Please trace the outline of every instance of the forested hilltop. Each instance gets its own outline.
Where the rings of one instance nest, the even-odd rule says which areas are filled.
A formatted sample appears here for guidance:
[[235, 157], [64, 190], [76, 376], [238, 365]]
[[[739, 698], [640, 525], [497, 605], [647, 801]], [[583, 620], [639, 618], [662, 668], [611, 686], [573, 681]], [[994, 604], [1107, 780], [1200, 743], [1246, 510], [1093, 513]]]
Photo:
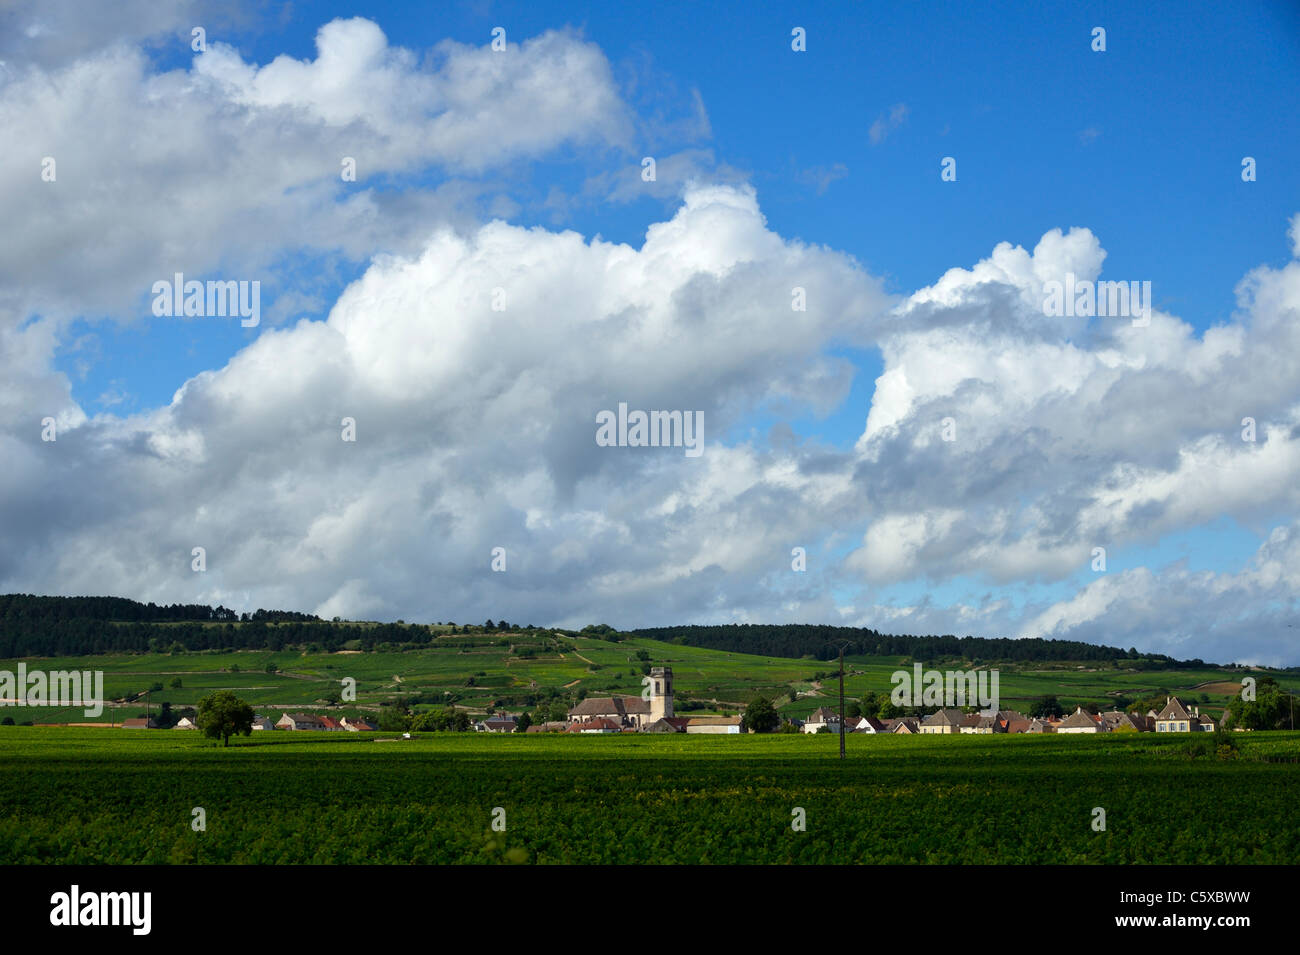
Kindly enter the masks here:
[[[88, 655], [104, 653], [164, 651], [177, 646], [189, 650], [222, 649], [281, 649], [287, 645], [314, 642], [327, 649], [337, 649], [350, 640], [363, 637], [362, 626], [325, 622], [313, 615], [287, 611], [264, 611], [240, 614], [226, 608], [180, 604], [160, 606], [117, 597], [67, 597], [0, 594], [0, 657]], [[378, 628], [367, 626], [363, 635], [374, 638]]]
[[[382, 624], [324, 620], [309, 613], [260, 610], [242, 614], [219, 606], [146, 604], [125, 598], [16, 595], [0, 595], [0, 658], [178, 650], [280, 650], [295, 647], [317, 651], [346, 649], [412, 649], [430, 645], [440, 635], [531, 631], [536, 629], [489, 620], [480, 625], [386, 623]], [[628, 632], [639, 637], [709, 649], [791, 658], [833, 659], [842, 645], [848, 655], [908, 656], [918, 661], [965, 660], [976, 662], [1091, 661], [1128, 661], [1131, 667], [1160, 669], [1180, 663], [1169, 656], [1066, 640], [890, 635], [866, 628], [795, 624], [777, 625], [736, 624], [647, 628]], [[584, 627], [581, 634], [617, 641], [626, 635], [606, 624]], [[1201, 660], [1181, 662], [1203, 666]]]
[[[796, 658], [810, 656], [823, 661], [836, 657], [843, 645], [845, 655], [909, 656], [918, 661], [961, 659], [977, 662], [1084, 661], [1132, 661], [1135, 666], [1159, 668], [1181, 663], [1166, 655], [1066, 640], [960, 637], [950, 635], [904, 636], [884, 634], [871, 629], [822, 625], [788, 624], [783, 625], [735, 624], [711, 626], [696, 625], [638, 629], [631, 632], [640, 637], [712, 649]], [[1186, 663], [1204, 665], [1199, 659]]]

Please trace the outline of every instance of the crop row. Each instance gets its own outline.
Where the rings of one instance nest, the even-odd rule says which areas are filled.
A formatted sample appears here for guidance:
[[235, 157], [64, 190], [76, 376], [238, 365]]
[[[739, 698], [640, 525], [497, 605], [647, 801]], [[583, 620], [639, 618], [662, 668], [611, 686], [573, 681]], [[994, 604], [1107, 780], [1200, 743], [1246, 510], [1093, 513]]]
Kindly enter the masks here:
[[[125, 731], [18, 731], [47, 737], [44, 748], [7, 730], [0, 737], [7, 772], [0, 776], [0, 863], [441, 863], [511, 861], [550, 863], [1293, 863], [1300, 859], [1300, 768], [1290, 763], [1190, 758], [1175, 748], [1053, 740], [1050, 746], [932, 745], [858, 747], [854, 758], [841, 762], [830, 747], [804, 740], [709, 741], [691, 754], [688, 740], [638, 740], [610, 748], [598, 740], [430, 739], [380, 743], [367, 740], [286, 741], [216, 750], [195, 741], [125, 739]], [[1294, 737], [1265, 740], [1271, 758], [1300, 751]], [[191, 828], [195, 806], [205, 810], [206, 831]], [[1094, 828], [1098, 806], [1106, 812], [1105, 831]]]

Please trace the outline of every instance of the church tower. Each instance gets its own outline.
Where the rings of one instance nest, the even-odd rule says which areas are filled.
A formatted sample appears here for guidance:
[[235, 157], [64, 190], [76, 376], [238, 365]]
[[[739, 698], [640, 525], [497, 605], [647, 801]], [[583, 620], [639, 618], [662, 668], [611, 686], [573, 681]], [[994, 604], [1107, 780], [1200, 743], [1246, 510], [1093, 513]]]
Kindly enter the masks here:
[[650, 706], [649, 723], [653, 723], [664, 717], [674, 716], [673, 703], [672, 671], [670, 666], [655, 666], [650, 669]]

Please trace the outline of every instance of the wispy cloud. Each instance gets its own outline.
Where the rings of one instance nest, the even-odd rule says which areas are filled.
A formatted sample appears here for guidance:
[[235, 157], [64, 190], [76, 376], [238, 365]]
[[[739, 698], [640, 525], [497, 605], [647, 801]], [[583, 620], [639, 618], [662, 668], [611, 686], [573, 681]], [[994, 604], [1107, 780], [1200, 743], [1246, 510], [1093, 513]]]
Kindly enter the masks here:
[[869, 130], [870, 141], [873, 146], [881, 143], [906, 120], [908, 113], [908, 107], [900, 102], [889, 109], [888, 113], [882, 113], [873, 123]]
[[848, 175], [848, 168], [842, 163], [835, 163], [829, 166], [816, 166], [806, 169], [799, 170], [796, 174], [799, 182], [815, 187], [818, 196], [824, 194], [834, 181], [844, 178]]

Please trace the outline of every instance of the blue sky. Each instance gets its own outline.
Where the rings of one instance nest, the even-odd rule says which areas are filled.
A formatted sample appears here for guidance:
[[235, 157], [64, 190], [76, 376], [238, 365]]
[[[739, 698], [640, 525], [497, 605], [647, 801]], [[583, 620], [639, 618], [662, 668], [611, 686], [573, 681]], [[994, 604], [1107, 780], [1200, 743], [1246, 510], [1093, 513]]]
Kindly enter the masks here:
[[[508, 40], [570, 25], [601, 46], [613, 63], [653, 85], [644, 98], [680, 112], [672, 97], [700, 91], [713, 135], [705, 144], [720, 160], [749, 174], [775, 232], [847, 251], [902, 293], [928, 284], [953, 265], [974, 263], [1001, 240], [1030, 246], [1050, 227], [1086, 226], [1104, 240], [1107, 276], [1150, 278], [1159, 304], [1201, 330], [1232, 317], [1234, 285], [1251, 267], [1287, 258], [1280, 236], [1300, 194], [1300, 165], [1291, 160], [1300, 132], [1293, 91], [1300, 87], [1300, 16], [1283, 4], [903, 4], [887, 10], [831, 4], [818, 11], [787, 4], [656, 4], [653, 13], [603, 4], [491, 3], [481, 12], [448, 4], [432, 14], [427, 4], [390, 3], [364, 10], [396, 44], [425, 51], [446, 37], [478, 45], [496, 24], [508, 26]], [[94, 407], [101, 395], [126, 391], [142, 406], [166, 402], [185, 377], [209, 365], [212, 354], [243, 344], [219, 329], [146, 321], [147, 328], [101, 332], [102, 358], [84, 379], [73, 376], [76, 397]], [[260, 17], [248, 31], [219, 35], [262, 64], [282, 55], [309, 60], [320, 24], [359, 12], [343, 2], [289, 4], [289, 13]], [[638, 246], [648, 223], [663, 217], [665, 201], [587, 205], [558, 225]], [[827, 436], [852, 442], [860, 431], [862, 382]], [[878, 145], [871, 144], [870, 125], [899, 102], [907, 106], [907, 118]], [[538, 180], [581, 181], [581, 162], [546, 160]], [[189, 50], [154, 51], [161, 69], [186, 68]], [[808, 54], [790, 55], [791, 24], [808, 30]], [[1256, 183], [1240, 182], [1240, 161], [1254, 155], [1262, 170]], [[555, 227], [551, 216], [524, 209], [511, 221]], [[939, 182], [939, 160], [958, 158], [958, 182]], [[1107, 51], [1091, 50], [1091, 29], [1107, 29]], [[69, 349], [60, 367], [74, 373], [78, 352]], [[819, 189], [817, 175], [836, 176]]]
[[[305, 3], [217, 7], [196, 0], [171, 18], [131, 8], [110, 26], [77, 23], [67, 9], [19, 4], [22, 41], [0, 43], [13, 116], [62, 70], [103, 69], [101, 112], [144, 118], [166, 97], [202, 96], [212, 140], [144, 145], [150, 165], [109, 157], [86, 202], [138, 195], [134, 220], [117, 238], [84, 227], [31, 192], [26, 214], [54, 222], [32, 245], [64, 250], [63, 284], [28, 277], [9, 318], [33, 342], [49, 334], [46, 375], [66, 392], [66, 418], [98, 433], [111, 463], [140, 478], [123, 443], [221, 442], [203, 418], [255, 362], [268, 389], [314, 336], [345, 293], [363, 301], [382, 341], [385, 298], [362, 295], [362, 276], [385, 274], [387, 255], [417, 259], [440, 223], [467, 235], [500, 217], [524, 243], [566, 230], [641, 250], [650, 227], [683, 219], [687, 179], [754, 196], [737, 234], [778, 236], [787, 257], [830, 279], [814, 290], [814, 328], [789, 316], [789, 348], [755, 344], [748, 365], [723, 353], [688, 374], [676, 349], [587, 384], [557, 354], [592, 345], [592, 363], [622, 361], [593, 330], [557, 333], [548, 374], [572, 380], [581, 403], [616, 401], [620, 377], [649, 394], [679, 393], [709, 404], [710, 439], [733, 468], [766, 475], [694, 516], [742, 552], [750, 520], [777, 537], [792, 483], [773, 476], [788, 465], [826, 510], [796, 519], [797, 535], [822, 562], [814, 578], [763, 585], [789, 561], [774, 545], [768, 564], [677, 553], [684, 531], [670, 520], [647, 531], [656, 542], [623, 563], [588, 552], [553, 528], [590, 526], [580, 482], [595, 479], [607, 517], [633, 507], [642, 466], [537, 458], [556, 497], [533, 507], [516, 499], [487, 526], [628, 578], [670, 579], [673, 564], [693, 568], [671, 598], [573, 578], [573, 599], [531, 604], [553, 579], [498, 593], [495, 581], [457, 580], [445, 611], [399, 586], [377, 586], [358, 555], [297, 584], [294, 570], [260, 588], [251, 568], [221, 582], [158, 584], [158, 592], [414, 619], [485, 615], [478, 608], [560, 624], [601, 613], [626, 626], [678, 622], [705, 598], [729, 619], [837, 619], [891, 629], [965, 626], [1134, 642], [1121, 608], [1205, 586], [1226, 607], [1206, 644], [1188, 615], [1150, 637], [1164, 648], [1220, 648], [1234, 641], [1231, 594], [1245, 587], [1288, 620], [1275, 573], [1250, 569], [1270, 540], [1295, 522], [1294, 494], [1281, 489], [1289, 446], [1275, 443], [1259, 491], [1225, 490], [1221, 508], [1201, 503], [1197, 456], [1237, 453], [1231, 429], [1247, 413], [1284, 436], [1296, 406], [1282, 376], [1252, 384], [1220, 362], [1215, 327], [1248, 336], [1242, 368], [1284, 355], [1289, 341], [1269, 315], [1238, 311], [1236, 284], [1262, 266], [1280, 291], [1259, 308], [1286, 308], [1294, 249], [1287, 232], [1300, 206], [1296, 89], [1300, 87], [1300, 15], [1287, 3], [902, 4], [879, 10], [860, 5], [484, 3], [462, 5]], [[482, 56], [497, 25], [517, 53], [559, 30], [555, 48], [577, 53], [564, 72], [541, 56], [493, 96], [544, 96], [573, 77], [606, 96], [587, 116], [538, 115], [538, 133], [489, 156], [471, 142], [444, 151], [404, 115], [412, 90], [432, 91]], [[1048, 232], [1078, 228], [1096, 245], [1042, 253], [1037, 270], [1102, 263], [1101, 279], [1151, 281], [1156, 309], [1170, 318], [1143, 343], [1117, 342], [1101, 323], [1008, 333], [1007, 299], [1034, 294], [1023, 275], [966, 276], [936, 316], [915, 295], [954, 269], [972, 270], [1003, 242], [1031, 253]], [[139, 241], [141, 276], [263, 276], [262, 324], [151, 316], [148, 281], [82, 266]], [[321, 101], [330, 76], [317, 31], [363, 16], [387, 42], [348, 82], [374, 84], [375, 116]], [[67, 110], [29, 128], [43, 151], [96, 150], [69, 96]], [[958, 464], [937, 464], [927, 429], [947, 407], [982, 443]], [[723, 491], [722, 473], [688, 478], [637, 505], [657, 514]], [[266, 413], [313, 421], [320, 402], [304, 390], [277, 392]], [[457, 426], [413, 412], [403, 453]], [[320, 516], [287, 520], [278, 548], [298, 553]], [[500, 139], [490, 95], [457, 119]], [[1105, 543], [1113, 585], [1067, 555]], [[386, 384], [358, 373], [321, 393], [380, 395]], [[338, 28], [341, 56], [375, 41], [366, 28]], [[337, 154], [360, 150], [359, 181], [337, 182]], [[49, 591], [66, 580], [33, 568], [9, 579]], [[451, 458], [497, 468], [488, 438]], [[267, 68], [278, 57], [312, 63], [315, 81]], [[660, 162], [660, 183], [642, 189], [637, 175], [642, 155]], [[943, 612], [882, 619], [872, 610], [925, 604]], [[466, 531], [446, 561], [460, 567], [479, 546]], [[272, 470], [284, 481], [328, 487], [332, 476]], [[1097, 408], [1085, 415], [1052, 390], [1053, 361], [1062, 368], [1061, 392]], [[1123, 474], [1144, 488], [1141, 501], [1106, 489]], [[264, 187], [256, 169], [280, 162], [295, 173]], [[186, 41], [197, 22], [216, 51], [197, 56]], [[57, 568], [59, 543], [37, 537], [28, 545]], [[683, 276], [672, 309], [709, 287]], [[887, 568], [872, 527], [902, 548]], [[504, 384], [470, 414], [489, 421]], [[951, 341], [922, 332], [927, 321], [958, 330]], [[956, 182], [940, 181], [942, 158], [956, 158]], [[374, 354], [354, 341], [340, 367]], [[791, 28], [805, 28], [807, 51], [791, 50]], [[1217, 458], [1237, 482], [1245, 458]], [[138, 56], [140, 82], [113, 60]], [[1009, 609], [971, 615], [986, 596]], [[1257, 161], [1257, 181], [1242, 182], [1245, 156]], [[1105, 52], [1092, 50], [1094, 27], [1105, 28]], [[113, 156], [135, 153], [127, 130]], [[579, 399], [560, 388], [543, 406]], [[386, 99], [393, 74], [410, 86]], [[809, 602], [790, 610], [791, 585]], [[402, 457], [374, 464], [394, 474]]]

